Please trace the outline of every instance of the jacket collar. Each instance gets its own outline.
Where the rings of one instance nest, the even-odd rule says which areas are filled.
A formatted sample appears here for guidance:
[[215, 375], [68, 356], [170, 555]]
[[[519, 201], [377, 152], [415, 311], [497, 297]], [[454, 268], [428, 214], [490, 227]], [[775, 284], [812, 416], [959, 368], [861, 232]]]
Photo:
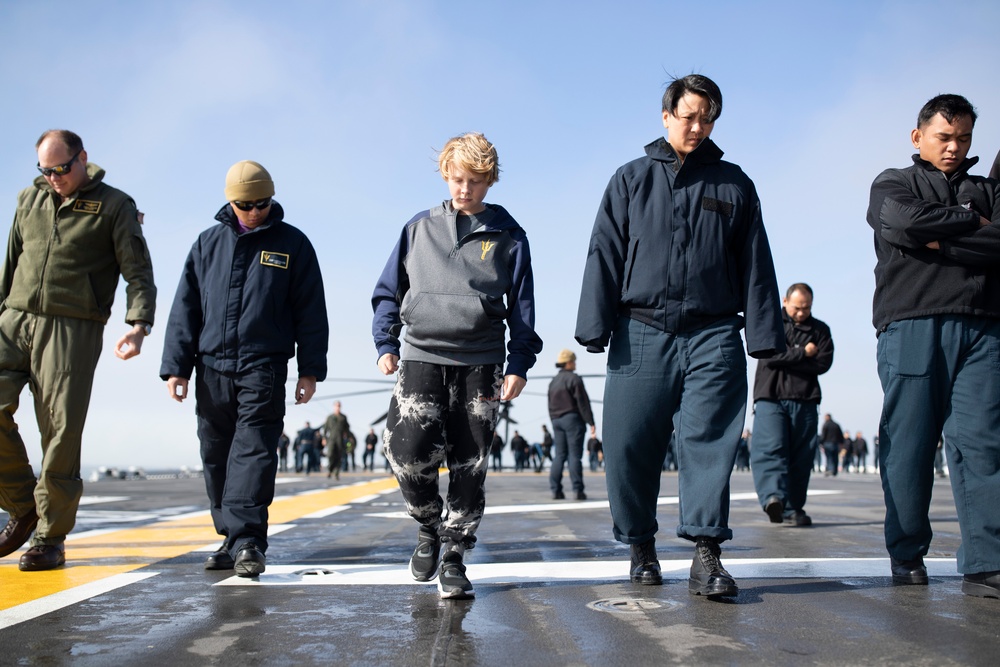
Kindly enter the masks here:
[[[487, 203], [484, 205], [494, 213], [481, 229], [487, 231], [498, 231], [509, 228], [516, 225], [511, 215], [501, 205]], [[453, 207], [451, 200], [444, 200], [441, 207], [443, 213], [447, 218], [450, 224], [454, 226], [457, 213]]]
[[[941, 173], [949, 180], [951, 180], [967, 173], [970, 168], [979, 162], [979, 156], [970, 158], [966, 158], [957, 170], [950, 175]], [[940, 171], [933, 165], [929, 162], [920, 158], [919, 154], [913, 154], [912, 157], [914, 164], [929, 172]]]
[[[722, 150], [709, 138], [706, 138], [685, 158], [684, 163], [691, 162], [701, 164], [710, 164], [719, 162], [724, 154]], [[675, 151], [665, 138], [661, 137], [645, 146], [645, 153], [652, 159], [673, 164], [679, 163], [679, 159]]]

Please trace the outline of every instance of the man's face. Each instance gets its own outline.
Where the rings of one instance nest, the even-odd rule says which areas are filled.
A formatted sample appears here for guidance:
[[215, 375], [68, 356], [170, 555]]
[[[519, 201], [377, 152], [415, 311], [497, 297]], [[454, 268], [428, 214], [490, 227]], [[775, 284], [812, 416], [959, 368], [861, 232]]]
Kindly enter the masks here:
[[911, 141], [922, 159], [930, 163], [945, 174], [954, 173], [961, 165], [970, 150], [974, 124], [972, 118], [967, 116], [956, 116], [953, 123], [949, 123], [939, 112], [933, 116], [929, 122], [922, 127], [912, 130]]
[[38, 146], [38, 166], [42, 168], [52, 168], [72, 162], [69, 172], [63, 175], [53, 173], [44, 177], [56, 193], [65, 198], [71, 196], [83, 185], [89, 180], [86, 171], [86, 164], [87, 156], [86, 151], [81, 151], [74, 159], [74, 155], [64, 143], [55, 137], [48, 137]]
[[266, 221], [270, 211], [271, 206], [270, 201], [267, 206], [261, 209], [254, 206], [248, 211], [241, 210], [232, 201], [230, 203], [231, 208], [241, 224], [248, 229], [253, 229], [261, 225]]
[[485, 210], [484, 199], [490, 187], [487, 175], [465, 170], [453, 161], [450, 166], [447, 182], [453, 206], [458, 213], [469, 214], [476, 214]]
[[663, 111], [663, 123], [667, 131], [667, 141], [682, 160], [700, 144], [704, 139], [709, 137], [714, 127], [714, 121], [708, 122], [710, 107], [709, 100], [703, 96], [688, 92], [680, 99], [674, 112]]
[[783, 299], [783, 305], [787, 314], [796, 324], [800, 324], [806, 321], [811, 315], [811, 310], [812, 300], [809, 295], [797, 290], [788, 297]]

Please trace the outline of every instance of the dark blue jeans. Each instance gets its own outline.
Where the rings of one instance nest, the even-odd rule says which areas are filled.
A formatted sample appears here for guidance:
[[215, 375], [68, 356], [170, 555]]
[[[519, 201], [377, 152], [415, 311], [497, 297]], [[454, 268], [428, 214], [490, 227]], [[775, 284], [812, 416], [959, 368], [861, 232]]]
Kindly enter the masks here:
[[758, 400], [754, 407], [753, 438], [750, 450], [751, 468], [757, 493], [762, 507], [770, 496], [776, 496], [783, 500], [786, 513], [804, 508], [815, 452], [815, 445], [818, 420], [818, 406], [816, 402]]
[[898, 560], [911, 560], [926, 555], [933, 536], [928, 514], [933, 482], [935, 453], [939, 437], [944, 434], [950, 477], [962, 538], [957, 558], [959, 572], [967, 574], [1000, 570], [1000, 416], [1000, 321], [981, 318], [944, 315], [904, 320], [890, 324], [878, 339], [878, 371], [885, 395], [879, 433], [879, 461], [886, 506], [885, 535], [888, 554]]
[[679, 471], [679, 521], [676, 535], [690, 540], [703, 536], [725, 541], [733, 536], [728, 526], [730, 482], [737, 447], [744, 425], [747, 389], [746, 360], [741, 339], [739, 318], [733, 317], [696, 331], [677, 334], [667, 333], [623, 316], [613, 332], [608, 355], [608, 369], [604, 400], [604, 446], [606, 479], [616, 540], [629, 544], [646, 542], [657, 533], [656, 511], [661, 472], [672, 430], [676, 430], [675, 452]]
[[584, 491], [582, 463], [583, 448], [586, 431], [586, 425], [579, 413], [574, 412], [562, 415], [552, 420], [553, 454], [553, 460], [550, 472], [550, 489], [554, 494], [562, 490], [562, 476], [564, 464], [568, 464], [569, 476], [573, 490], [578, 493]]
[[287, 367], [283, 362], [261, 366], [238, 374], [220, 373], [201, 364], [197, 367], [195, 392], [198, 429], [205, 480], [213, 522], [218, 533], [226, 537], [225, 545], [233, 555], [244, 543], [253, 541], [263, 552], [267, 549], [268, 508], [273, 499], [277, 466], [277, 443], [283, 429], [285, 390]]

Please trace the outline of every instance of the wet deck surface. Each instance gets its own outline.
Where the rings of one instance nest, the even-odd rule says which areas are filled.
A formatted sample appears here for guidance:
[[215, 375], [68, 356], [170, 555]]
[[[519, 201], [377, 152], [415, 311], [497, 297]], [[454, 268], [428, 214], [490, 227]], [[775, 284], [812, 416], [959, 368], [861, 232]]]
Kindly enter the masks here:
[[1000, 601], [963, 596], [953, 561], [960, 537], [948, 480], [937, 479], [931, 513], [935, 537], [928, 563], [931, 579], [928, 587], [893, 587], [880, 531], [884, 510], [876, 474], [814, 477], [807, 510], [816, 522], [810, 529], [771, 525], [757, 503], [749, 473], [734, 473], [731, 524], [737, 537], [723, 545], [723, 562], [741, 586], [738, 598], [717, 602], [687, 594], [692, 544], [675, 538], [677, 477], [663, 473], [658, 549], [666, 581], [662, 587], [641, 587], [627, 582], [628, 550], [612, 540], [603, 475], [587, 473], [587, 502], [550, 500], [546, 475], [504, 472], [487, 477], [488, 513], [466, 563], [478, 597], [471, 601], [440, 601], [435, 585], [412, 582], [406, 566], [415, 541], [416, 524], [406, 517], [394, 481], [382, 474], [349, 473], [338, 483], [321, 476], [282, 476], [273, 507], [267, 570], [256, 582], [201, 568], [207, 554], [219, 541], [209, 524], [201, 479], [110, 481], [88, 484], [76, 532], [67, 543], [67, 567], [51, 572], [23, 573], [16, 570], [19, 552], [0, 560], [0, 665], [646, 665], [679, 664], [800, 665], [822, 664], [995, 665], [1000, 647]]

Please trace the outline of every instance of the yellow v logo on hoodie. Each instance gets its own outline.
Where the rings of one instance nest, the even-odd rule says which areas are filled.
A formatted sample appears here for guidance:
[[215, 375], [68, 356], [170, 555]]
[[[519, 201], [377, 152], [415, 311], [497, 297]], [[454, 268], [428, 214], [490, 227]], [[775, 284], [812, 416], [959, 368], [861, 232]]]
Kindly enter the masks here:
[[487, 241], [482, 241], [481, 244], [482, 252], [481, 256], [481, 260], [485, 260], [487, 254], [496, 244], [495, 242]]

